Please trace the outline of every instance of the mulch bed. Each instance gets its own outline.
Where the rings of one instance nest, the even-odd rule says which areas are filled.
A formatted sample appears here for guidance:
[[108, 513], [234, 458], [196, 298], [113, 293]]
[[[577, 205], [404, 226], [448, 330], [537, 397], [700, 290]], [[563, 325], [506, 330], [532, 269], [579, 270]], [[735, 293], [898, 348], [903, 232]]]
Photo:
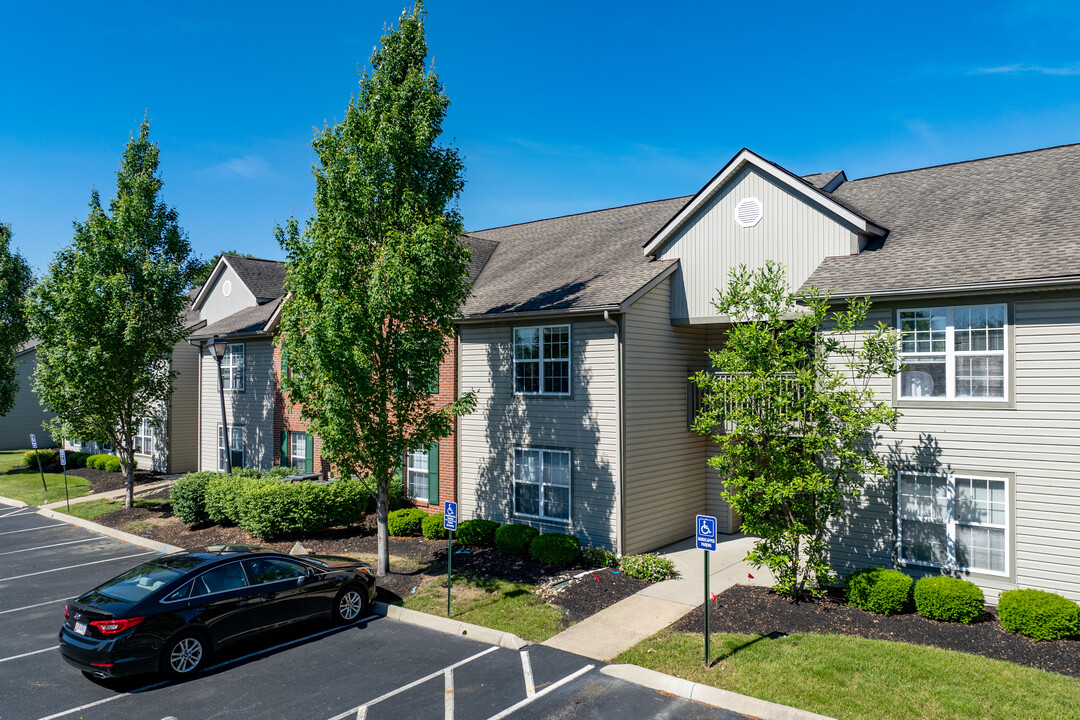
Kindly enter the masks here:
[[[68, 475], [89, 479], [92, 493], [98, 493], [125, 488], [126, 475], [121, 472], [111, 472], [90, 468], [68, 469]], [[176, 475], [165, 475], [157, 474], [144, 470], [136, 470], [133, 479], [137, 491], [139, 485], [180, 477]], [[46, 472], [62, 473], [62, 467], [56, 464], [52, 469], [46, 468]]]
[[[607, 569], [591, 572], [579, 579], [572, 576], [592, 569], [579, 564], [569, 568], [543, 565], [525, 557], [507, 555], [493, 548], [465, 548], [454, 544], [453, 576], [497, 579], [537, 586], [546, 602], [563, 610], [563, 625], [568, 626], [629, 596], [650, 584]], [[371, 523], [289, 537], [273, 542], [264, 541], [235, 526], [204, 525], [186, 526], [173, 516], [167, 504], [157, 507], [123, 509], [97, 517], [94, 522], [125, 531], [135, 523], [150, 522], [154, 527], [138, 533], [157, 541], [184, 548], [226, 544], [255, 545], [289, 553], [298, 542], [312, 554], [359, 556], [377, 555], [377, 536], [364, 528]], [[447, 540], [434, 541], [419, 537], [390, 537], [389, 550], [392, 560], [389, 573], [378, 581], [378, 600], [390, 603], [401, 601], [424, 584], [446, 576]], [[168, 498], [168, 489], [141, 494], [136, 486], [137, 497]], [[79, 470], [83, 472], [119, 476], [121, 488], [124, 480], [120, 474], [89, 470]], [[97, 483], [97, 476], [82, 475]], [[153, 480], [162, 478], [147, 474]], [[94, 491], [103, 491], [95, 484]]]
[[[993, 609], [989, 607], [983, 618], [967, 625], [929, 620], [913, 613], [893, 616], [883, 616], [846, 605], [840, 596], [834, 595], [794, 603], [778, 596], [767, 588], [739, 585], [720, 593], [711, 605], [710, 631], [717, 632], [780, 636], [798, 633], [825, 633], [904, 642], [975, 654], [1080, 678], [1080, 640], [1064, 640], [1039, 642], [1021, 635], [1009, 633], [1002, 628]], [[700, 606], [673, 625], [675, 631], [703, 633], [704, 608]]]

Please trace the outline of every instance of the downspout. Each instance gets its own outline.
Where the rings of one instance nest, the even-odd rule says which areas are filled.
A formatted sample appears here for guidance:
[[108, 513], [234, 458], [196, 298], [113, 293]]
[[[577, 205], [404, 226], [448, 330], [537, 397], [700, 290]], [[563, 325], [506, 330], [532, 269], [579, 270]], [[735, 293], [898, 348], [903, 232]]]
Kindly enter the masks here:
[[624, 445], [624, 414], [623, 410], [624, 398], [624, 341], [623, 334], [618, 321], [612, 318], [609, 311], [605, 310], [603, 316], [604, 321], [615, 329], [615, 336], [616, 340], [617, 390], [618, 395], [616, 404], [617, 424], [618, 468], [615, 479], [615, 511], [616, 515], [615, 530], [615, 551], [618, 556], [623, 556], [623, 540], [624, 494], [623, 489], [625, 460]]

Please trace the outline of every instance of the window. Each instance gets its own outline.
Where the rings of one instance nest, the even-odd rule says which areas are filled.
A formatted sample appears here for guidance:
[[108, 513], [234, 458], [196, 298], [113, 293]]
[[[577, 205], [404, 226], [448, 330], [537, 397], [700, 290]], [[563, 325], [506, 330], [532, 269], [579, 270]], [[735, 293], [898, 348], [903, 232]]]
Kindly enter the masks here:
[[1004, 478], [936, 474], [920, 472], [900, 471], [898, 480], [900, 560], [907, 563], [1007, 575], [1008, 571], [1006, 544], [1008, 533], [1008, 517], [1007, 482]]
[[299, 432], [290, 432], [289, 435], [289, 467], [304, 472], [307, 468], [307, 434]]
[[570, 325], [557, 326], [514, 329], [514, 372], [515, 392], [523, 394], [545, 394], [570, 395]]
[[1006, 305], [996, 305], [908, 310], [899, 310], [898, 323], [901, 347], [900, 398], [926, 399], [999, 400], [1006, 399]]
[[428, 501], [429, 497], [429, 454], [427, 450], [417, 450], [410, 452], [407, 456], [407, 465], [406, 469], [407, 483], [406, 488], [408, 497]]
[[252, 580], [251, 585], [259, 585], [306, 577], [308, 573], [307, 567], [298, 562], [276, 558], [255, 558], [242, 561], [248, 575]]
[[243, 392], [245, 386], [245, 346], [242, 342], [238, 344], [228, 344], [221, 363], [223, 389]]
[[570, 502], [571, 468], [570, 451], [515, 448], [514, 467], [514, 514], [568, 522], [570, 518]]
[[[244, 467], [244, 428], [241, 426], [229, 426], [228, 432], [229, 436], [229, 443], [231, 451], [231, 464], [232, 468], [240, 468]], [[217, 442], [219, 460], [218, 465], [219, 471], [225, 471], [226, 467], [226, 462], [224, 444], [224, 434], [221, 424], [218, 427], [218, 444]]]
[[135, 453], [146, 455], [151, 455], [153, 446], [153, 431], [150, 419], [144, 418], [140, 420], [134, 439], [134, 449]]
[[247, 579], [239, 562], [233, 562], [210, 570], [204, 573], [193, 582], [191, 596], [194, 597], [240, 589], [248, 585]]

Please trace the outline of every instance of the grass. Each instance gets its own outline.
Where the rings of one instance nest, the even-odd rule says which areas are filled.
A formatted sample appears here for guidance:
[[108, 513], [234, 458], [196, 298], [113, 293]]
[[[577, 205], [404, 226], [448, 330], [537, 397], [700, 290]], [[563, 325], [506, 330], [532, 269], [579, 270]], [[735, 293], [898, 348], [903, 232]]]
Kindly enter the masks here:
[[845, 720], [876, 720], [972, 718], [1006, 719], [1080, 718], [1080, 684], [1073, 678], [974, 655], [903, 643], [831, 635], [799, 634], [772, 639], [764, 636], [723, 634], [712, 634], [713, 663], [707, 671], [703, 666], [703, 636], [666, 630], [619, 655], [615, 662], [635, 664], [700, 683]]
[[[29, 505], [40, 505], [65, 499], [64, 476], [60, 474], [45, 473], [44, 478], [49, 491], [43, 490], [41, 476], [37, 468], [21, 466], [23, 450], [0, 451], [0, 495], [25, 502]], [[68, 474], [68, 491], [71, 498], [81, 497], [88, 494], [90, 487], [89, 480]]]
[[[92, 519], [119, 510], [123, 508], [123, 501], [110, 500], [102, 498], [72, 504], [69, 512], [65, 507], [55, 508], [60, 512], [85, 519]], [[169, 502], [164, 499], [155, 499], [135, 498], [134, 507], [152, 509]], [[138, 521], [128, 526], [129, 528], [135, 526], [145, 526], [138, 530], [126, 530], [130, 532], [140, 533], [155, 526], [148, 521]]]
[[[494, 579], [475, 580], [455, 579], [452, 590], [451, 617], [455, 619], [511, 633], [528, 640], [538, 642], [548, 639], [562, 630], [560, 611], [543, 603], [533, 592], [533, 586]], [[435, 615], [446, 616], [446, 580], [442, 579], [428, 584], [404, 600], [403, 607]]]

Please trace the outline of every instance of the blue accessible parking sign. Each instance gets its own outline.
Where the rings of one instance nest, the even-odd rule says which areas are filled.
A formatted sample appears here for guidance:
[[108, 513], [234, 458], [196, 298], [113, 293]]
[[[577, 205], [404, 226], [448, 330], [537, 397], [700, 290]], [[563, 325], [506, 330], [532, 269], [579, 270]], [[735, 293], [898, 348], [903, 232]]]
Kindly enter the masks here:
[[695, 520], [696, 536], [696, 546], [700, 549], [714, 551], [716, 548], [716, 518], [711, 516], [701, 515], [697, 515]]
[[444, 529], [451, 531], [456, 531], [457, 527], [457, 502], [446, 501], [444, 504]]

